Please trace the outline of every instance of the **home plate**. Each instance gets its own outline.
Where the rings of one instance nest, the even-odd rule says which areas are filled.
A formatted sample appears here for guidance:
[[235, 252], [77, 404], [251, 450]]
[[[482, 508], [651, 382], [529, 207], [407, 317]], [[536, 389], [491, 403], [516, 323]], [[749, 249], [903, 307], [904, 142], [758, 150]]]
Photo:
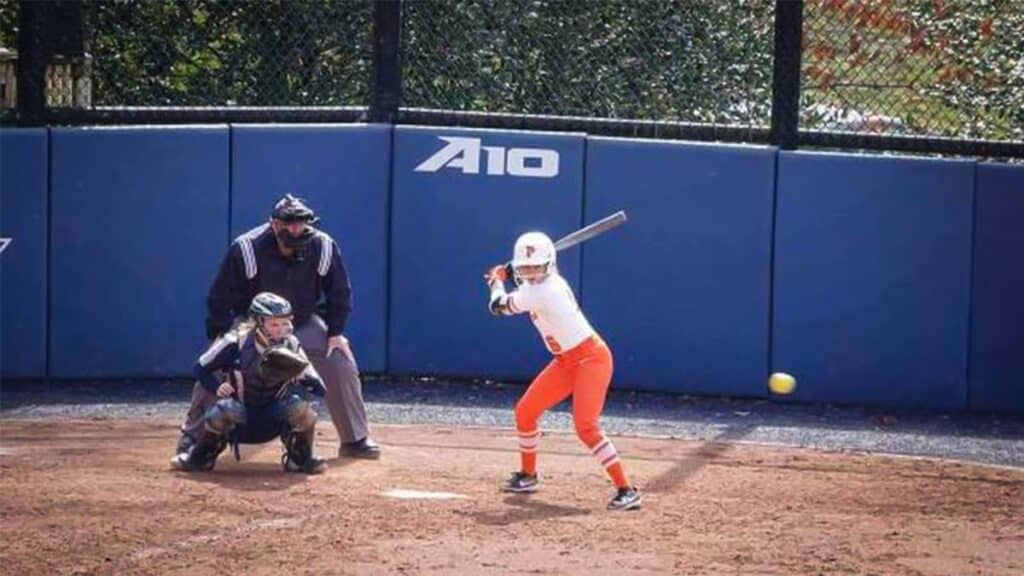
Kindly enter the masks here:
[[402, 489], [395, 489], [382, 493], [384, 496], [401, 499], [430, 499], [434, 500], [457, 499], [465, 499], [469, 496], [450, 492], [437, 492]]

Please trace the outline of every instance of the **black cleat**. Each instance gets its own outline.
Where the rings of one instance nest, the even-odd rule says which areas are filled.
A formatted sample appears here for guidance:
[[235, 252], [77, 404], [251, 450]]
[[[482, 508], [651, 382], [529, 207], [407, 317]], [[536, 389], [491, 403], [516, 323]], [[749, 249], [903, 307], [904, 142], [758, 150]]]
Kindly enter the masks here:
[[223, 441], [207, 441], [200, 443], [195, 443], [185, 452], [177, 454], [170, 461], [171, 465], [176, 469], [189, 472], [202, 471], [210, 471], [214, 468], [218, 455], [222, 452], [226, 445]]
[[367, 436], [360, 440], [353, 442], [340, 444], [338, 455], [340, 457], [346, 457], [368, 459], [379, 459], [381, 452], [378, 444]]
[[643, 498], [642, 494], [637, 491], [635, 487], [618, 488], [617, 493], [609, 503], [607, 507], [610, 510], [627, 510], [640, 508]]
[[183, 432], [181, 436], [178, 441], [175, 451], [175, 455], [186, 454], [195, 443], [195, 440], [188, 434]]
[[188, 452], [176, 454], [170, 462], [175, 469], [188, 472], [205, 471], [210, 471], [214, 468], [215, 460], [209, 460], [202, 462], [190, 457]]
[[285, 472], [311, 474], [320, 474], [327, 468], [325, 460], [319, 458], [314, 455], [310, 437], [294, 433], [282, 437], [286, 449], [282, 455], [282, 466]]
[[535, 474], [531, 475], [518, 471], [514, 473], [502, 484], [501, 489], [503, 492], [522, 493], [531, 493], [536, 491], [538, 486], [538, 476]]
[[284, 471], [291, 473], [302, 473], [311, 475], [323, 473], [327, 468], [327, 464], [324, 459], [314, 456], [310, 456], [301, 464], [291, 459], [286, 452], [283, 456], [282, 460]]

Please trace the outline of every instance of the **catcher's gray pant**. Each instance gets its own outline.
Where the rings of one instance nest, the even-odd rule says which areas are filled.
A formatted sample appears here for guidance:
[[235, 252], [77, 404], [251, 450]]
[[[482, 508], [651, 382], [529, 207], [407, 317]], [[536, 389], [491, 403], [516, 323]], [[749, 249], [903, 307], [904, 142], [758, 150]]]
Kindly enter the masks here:
[[[340, 439], [344, 443], [355, 442], [367, 437], [369, 432], [359, 375], [358, 367], [339, 351], [333, 352], [329, 358], [325, 356], [327, 345], [327, 331], [325, 322], [315, 313], [306, 323], [296, 329], [295, 334], [312, 363], [324, 382], [326, 389], [326, 404]], [[202, 434], [204, 427], [203, 418], [206, 412], [217, 400], [217, 396], [209, 392], [197, 382], [194, 386], [191, 403], [182, 431], [197, 440]]]

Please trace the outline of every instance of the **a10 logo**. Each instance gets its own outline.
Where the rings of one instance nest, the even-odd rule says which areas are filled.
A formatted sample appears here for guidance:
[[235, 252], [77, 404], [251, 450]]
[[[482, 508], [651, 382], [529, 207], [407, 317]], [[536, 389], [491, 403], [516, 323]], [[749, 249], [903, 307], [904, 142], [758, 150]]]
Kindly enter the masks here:
[[559, 154], [557, 150], [536, 148], [508, 148], [497, 146], [483, 146], [480, 138], [439, 136], [439, 139], [447, 143], [444, 147], [419, 164], [414, 171], [433, 173], [445, 168], [460, 169], [463, 174], [481, 174], [481, 156], [485, 157], [486, 175], [503, 176], [514, 176], [536, 178], [555, 178], [559, 173]]

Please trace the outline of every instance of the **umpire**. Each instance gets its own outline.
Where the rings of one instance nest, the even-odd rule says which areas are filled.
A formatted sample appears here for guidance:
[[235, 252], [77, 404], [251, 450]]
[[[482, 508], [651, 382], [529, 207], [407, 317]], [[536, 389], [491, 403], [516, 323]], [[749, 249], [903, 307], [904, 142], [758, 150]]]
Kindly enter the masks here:
[[[229, 330], [237, 318], [244, 316], [253, 297], [260, 292], [274, 292], [291, 302], [294, 315], [295, 334], [324, 382], [326, 389], [326, 403], [341, 442], [339, 456], [379, 459], [380, 448], [370, 437], [357, 364], [348, 340], [343, 334], [351, 307], [351, 288], [338, 246], [328, 234], [313, 227], [319, 220], [311, 209], [300, 199], [288, 194], [275, 204], [269, 222], [247, 232], [235, 239], [221, 265], [207, 297], [207, 336], [212, 339]], [[192, 402], [178, 447], [179, 453], [188, 448], [202, 429], [204, 413], [217, 399], [198, 383], [193, 390]], [[315, 310], [322, 293], [327, 311], [323, 319]]]

